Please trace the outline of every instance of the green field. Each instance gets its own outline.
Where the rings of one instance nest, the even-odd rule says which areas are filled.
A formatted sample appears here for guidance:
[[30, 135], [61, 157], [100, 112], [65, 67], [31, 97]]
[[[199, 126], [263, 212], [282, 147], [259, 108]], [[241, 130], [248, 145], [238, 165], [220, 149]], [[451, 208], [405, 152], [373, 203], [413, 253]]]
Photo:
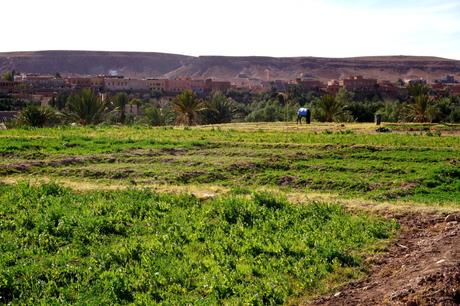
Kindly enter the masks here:
[[454, 129], [439, 129], [441, 135], [418, 127], [390, 133], [377, 133], [371, 124], [319, 124], [308, 126], [273, 124], [230, 124], [215, 127], [165, 128], [103, 126], [38, 129], [17, 129], [0, 131], [0, 231], [0, 301], [16, 304], [52, 304], [69, 303], [97, 305], [117, 303], [154, 304], [279, 304], [326, 291], [336, 284], [361, 276], [367, 271], [362, 256], [383, 250], [386, 243], [398, 233], [398, 223], [361, 210], [344, 208], [342, 204], [354, 201], [374, 206], [384, 202], [395, 207], [457, 209], [460, 204], [460, 138]]
[[357, 251], [370, 246], [378, 239], [388, 238], [396, 228], [396, 224], [360, 214], [354, 215], [345, 212], [340, 206], [316, 203], [305, 206], [291, 204], [266, 194], [256, 194], [249, 199], [234, 197], [202, 202], [191, 196], [162, 195], [146, 191], [93, 192], [77, 194], [52, 184], [34, 188], [24, 184], [16, 187], [2, 187], [0, 200], [2, 220], [0, 226], [2, 236], [0, 269], [1, 291], [3, 299], [25, 304], [50, 303], [108, 304], [130, 302], [142, 303], [163, 302], [176, 305], [194, 303], [213, 305], [221, 303], [281, 304], [290, 296], [317, 288], [327, 276], [340, 273], [343, 279], [354, 276], [361, 263]]
[[240, 192], [244, 190], [251, 191], [263, 187], [289, 192], [293, 191], [338, 194], [342, 197], [366, 199], [380, 201], [412, 201], [437, 205], [457, 205], [460, 201], [459, 179], [460, 141], [458, 135], [430, 136], [425, 132], [377, 134], [363, 130], [364, 125], [351, 125], [350, 128], [331, 125], [286, 129], [279, 125], [259, 124], [261, 125], [227, 125], [220, 128], [185, 128], [105, 127], [0, 131], [0, 179], [7, 182], [24, 180], [51, 180], [69, 184], [73, 187], [98, 186], [105, 188], [140, 186], [182, 190], [191, 186], [206, 190], [206, 186], [211, 189]]

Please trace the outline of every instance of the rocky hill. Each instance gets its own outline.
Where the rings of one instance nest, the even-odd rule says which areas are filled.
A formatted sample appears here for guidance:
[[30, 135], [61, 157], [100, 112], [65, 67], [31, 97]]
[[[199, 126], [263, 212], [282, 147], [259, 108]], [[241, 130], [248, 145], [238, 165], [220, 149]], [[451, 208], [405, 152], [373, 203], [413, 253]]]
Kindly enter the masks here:
[[201, 56], [197, 57], [160, 53], [134, 52], [70, 51], [39, 51], [35, 52], [18, 52], [0, 53], [0, 71], [10, 70], [14, 69], [21, 72], [31, 73], [52, 74], [58, 72], [62, 75], [88, 75], [116, 73], [130, 77], [181, 77], [188, 76], [196, 78], [212, 78], [237, 82], [244, 82], [271, 79], [282, 79], [287, 80], [302, 76], [316, 78], [323, 80], [336, 79], [358, 74], [368, 77], [389, 80], [396, 80], [400, 78], [424, 78], [431, 81], [449, 74], [460, 78], [460, 61], [433, 57], [399, 56], [343, 58], [296, 57], [292, 58], [254, 57]]

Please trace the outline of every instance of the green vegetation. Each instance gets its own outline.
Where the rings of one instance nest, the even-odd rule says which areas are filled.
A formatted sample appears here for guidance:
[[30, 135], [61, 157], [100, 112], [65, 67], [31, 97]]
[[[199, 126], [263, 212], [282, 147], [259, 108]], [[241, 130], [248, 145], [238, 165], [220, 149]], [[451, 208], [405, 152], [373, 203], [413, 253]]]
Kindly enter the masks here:
[[407, 129], [400, 133], [364, 133], [359, 130], [363, 125], [313, 125], [299, 127], [295, 125], [258, 124], [254, 126], [249, 124], [232, 125], [217, 128], [153, 128], [137, 126], [131, 127], [74, 127], [0, 131], [0, 180], [47, 179], [77, 183], [82, 182], [100, 185], [133, 186], [170, 186], [209, 185], [230, 189], [240, 187], [255, 189], [262, 187], [275, 188], [285, 192], [317, 192], [339, 194], [343, 197], [395, 201], [413, 201], [435, 205], [460, 205], [460, 183], [458, 169], [460, 158], [460, 143], [455, 133], [455, 126], [443, 126], [393, 125], [390, 129]]
[[232, 121], [234, 113], [234, 102], [229, 100], [226, 96], [219, 92], [215, 92], [212, 96], [206, 105], [206, 109], [204, 110], [202, 115], [204, 123], [208, 124], [212, 124], [229, 123]]
[[[65, 125], [73, 123], [84, 125], [101, 123], [114, 124], [149, 124], [153, 126], [177, 125], [216, 124], [235, 122], [284, 122], [294, 121], [300, 105], [311, 109], [313, 120], [321, 122], [373, 122], [375, 114], [381, 114], [384, 122], [413, 122], [456, 123], [460, 122], [460, 96], [453, 96], [447, 91], [434, 90], [426, 84], [416, 83], [405, 88], [398, 85], [392, 93], [378, 91], [377, 88], [364, 91], [350, 92], [341, 87], [336, 94], [319, 90], [308, 91], [298, 84], [290, 84], [280, 92], [274, 87], [271, 92], [258, 93], [230, 90], [224, 93], [216, 92], [196, 93], [190, 90], [180, 93], [176, 97], [168, 96], [160, 92], [143, 93], [129, 90], [125, 92], [100, 92], [101, 89], [93, 91], [87, 88], [80, 91], [64, 90], [50, 100], [49, 105], [66, 115], [58, 117], [61, 120], [51, 120], [43, 125]], [[22, 110], [25, 105], [33, 102], [26, 100], [18, 99], [9, 94], [0, 95], [0, 110]], [[23, 121], [13, 121], [7, 124], [12, 127], [23, 125]], [[23, 88], [24, 84], [20, 84], [17, 89], [26, 92], [31, 89]], [[103, 94], [105, 103], [101, 101], [99, 94]], [[124, 108], [128, 105], [137, 105], [134, 107]]]
[[433, 102], [431, 98], [427, 95], [423, 94], [425, 95], [419, 95], [415, 97], [414, 98], [414, 103], [413, 103], [408, 106], [409, 110], [408, 112], [410, 117], [411, 117], [414, 122], [428, 122], [429, 118], [433, 117], [432, 113], [434, 112], [433, 105], [432, 107]]
[[114, 104], [116, 107], [118, 111], [119, 115], [118, 122], [124, 124], [126, 120], [126, 115], [125, 110], [126, 104], [127, 106], [129, 102], [129, 98], [127, 94], [123, 92], [116, 94], [114, 98]]
[[107, 107], [105, 102], [102, 101], [98, 95], [98, 94], [89, 89], [84, 89], [79, 92], [69, 97], [69, 101], [65, 113], [69, 120], [79, 123], [83, 125], [94, 124], [100, 123], [102, 121]]
[[173, 111], [177, 114], [176, 123], [181, 124], [189, 125], [193, 125], [197, 123], [199, 117], [199, 113], [206, 109], [205, 103], [198, 98], [198, 96], [191, 91], [184, 91], [172, 100], [172, 107]]
[[6, 81], [10, 81], [10, 82], [14, 81], [14, 77], [16, 74], [15, 70], [11, 71], [5, 71], [2, 75], [2, 79]]
[[295, 105], [291, 104], [285, 105], [281, 104], [276, 100], [270, 100], [268, 101], [262, 101], [258, 103], [253, 103], [251, 112], [247, 116], [245, 121], [252, 122], [269, 122], [284, 121], [289, 120], [290, 122], [296, 113], [297, 109]]
[[324, 95], [319, 99], [315, 105], [314, 112], [314, 117], [320, 121], [324, 122], [328, 122], [339, 121], [339, 118], [344, 115], [344, 106], [342, 102], [333, 95]]
[[[456, 123], [460, 122], [460, 96], [450, 96], [447, 94], [443, 96], [436, 96], [430, 92], [430, 88], [426, 85], [420, 84], [416, 84], [408, 87], [409, 97], [405, 100], [401, 101], [387, 102], [382, 105], [384, 106], [379, 108], [378, 112], [382, 114], [385, 121], [396, 122], [416, 122], [420, 123], [433, 122], [438, 122]], [[372, 105], [378, 105], [378, 102]]]
[[144, 115], [143, 122], [144, 122], [149, 125], [154, 126], [161, 126], [170, 125], [174, 124], [175, 120], [175, 117], [171, 110], [167, 108], [161, 108], [153, 106], [149, 106], [151, 107], [145, 107], [143, 110]]
[[318, 288], [331, 275], [338, 274], [342, 280], [358, 275], [363, 266], [359, 256], [364, 251], [370, 251], [378, 240], [390, 237], [397, 227], [396, 223], [361, 214], [350, 214], [338, 205], [314, 203], [307, 205], [293, 205], [280, 198], [258, 192], [251, 197], [228, 197], [202, 202], [191, 196], [158, 194], [145, 190], [76, 193], [54, 184], [48, 184], [35, 187], [21, 184], [14, 186], [0, 186], [0, 302], [20, 304], [79, 304], [102, 305], [121, 303], [149, 304], [163, 302], [174, 304], [281, 304], [291, 297]]
[[429, 87], [425, 84], [418, 82], [414, 82], [416, 83], [409, 84], [407, 87], [408, 92], [411, 98], [410, 99], [410, 100], [414, 100], [414, 98], [420, 96], [429, 94]]
[[39, 106], [35, 104], [29, 104], [21, 110], [17, 118], [19, 123], [26, 126], [37, 127], [41, 127], [45, 126], [57, 121], [57, 114], [52, 108], [44, 106]]
[[458, 207], [460, 203], [460, 148], [458, 125], [408, 124], [387, 125], [392, 133], [377, 133], [373, 124], [323, 124], [299, 125], [287, 123], [244, 123], [194, 127], [106, 126], [77, 126], [0, 130], [0, 303], [25, 304], [84, 304], [95, 305], [118, 304], [246, 304], [257, 305], [290, 302], [329, 290], [336, 285], [365, 275], [363, 256], [381, 251], [398, 230], [397, 222], [357, 210], [344, 209], [339, 203], [364, 201], [369, 205], [386, 201], [390, 204], [418, 207], [424, 205]]
[[13, 111], [18, 109], [22, 109], [27, 105], [26, 101], [24, 101], [20, 99], [15, 98], [7, 94], [5, 94], [0, 92], [0, 111]]

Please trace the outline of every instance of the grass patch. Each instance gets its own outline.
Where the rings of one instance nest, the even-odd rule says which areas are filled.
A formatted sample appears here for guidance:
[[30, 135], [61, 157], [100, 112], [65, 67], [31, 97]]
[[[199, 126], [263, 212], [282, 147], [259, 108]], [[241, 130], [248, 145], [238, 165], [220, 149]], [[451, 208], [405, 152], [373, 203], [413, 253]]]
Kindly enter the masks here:
[[[127, 185], [138, 181], [140, 185], [165, 184], [174, 185], [209, 184], [234, 190], [253, 190], [260, 187], [278, 188], [284, 191], [323, 192], [380, 201], [406, 201], [437, 206], [460, 205], [460, 178], [447, 172], [457, 168], [460, 163], [460, 143], [456, 135], [446, 135], [434, 137], [424, 134], [390, 133], [372, 133], [374, 126], [363, 124], [351, 124], [344, 127], [336, 124], [316, 124], [301, 127], [278, 124], [227, 124], [216, 130], [206, 127], [194, 127], [186, 130], [181, 128], [119, 127], [90, 127], [0, 130], [0, 178], [8, 179], [25, 175], [32, 179], [45, 176], [60, 182], [66, 179], [75, 181], [82, 180], [118, 185]], [[396, 125], [402, 129], [420, 127], [411, 125]]]
[[[306, 205], [294, 205], [281, 198], [265, 193], [258, 193], [251, 196], [232, 196], [203, 201], [189, 195], [160, 194], [145, 190], [129, 190], [105, 192], [95, 191], [79, 193], [52, 183], [33, 187], [26, 184], [0, 186], [0, 301], [4, 303], [44, 304], [71, 303], [97, 305], [119, 303], [149, 304], [153, 302], [173, 304], [241, 304], [281, 304], [291, 297], [315, 290], [334, 274], [344, 270], [351, 277], [363, 268], [359, 254], [381, 241], [390, 237], [397, 228], [397, 224], [367, 215], [347, 213], [340, 205], [317, 203]], [[246, 194], [245, 189], [234, 189], [234, 194]]]

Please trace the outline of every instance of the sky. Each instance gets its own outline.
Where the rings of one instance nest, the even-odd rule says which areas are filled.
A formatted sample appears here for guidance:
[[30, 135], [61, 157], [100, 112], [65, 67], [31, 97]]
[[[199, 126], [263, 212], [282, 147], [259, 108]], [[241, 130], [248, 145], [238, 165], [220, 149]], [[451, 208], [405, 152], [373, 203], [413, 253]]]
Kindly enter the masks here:
[[3, 26], [0, 32], [0, 51], [76, 50], [131, 51], [162, 52], [191, 55], [266, 56], [305, 56], [338, 57], [391, 55], [420, 55], [445, 57], [460, 60], [460, 0], [314, 0], [7, 0], [3, 0], [0, 6], [1, 18]]

